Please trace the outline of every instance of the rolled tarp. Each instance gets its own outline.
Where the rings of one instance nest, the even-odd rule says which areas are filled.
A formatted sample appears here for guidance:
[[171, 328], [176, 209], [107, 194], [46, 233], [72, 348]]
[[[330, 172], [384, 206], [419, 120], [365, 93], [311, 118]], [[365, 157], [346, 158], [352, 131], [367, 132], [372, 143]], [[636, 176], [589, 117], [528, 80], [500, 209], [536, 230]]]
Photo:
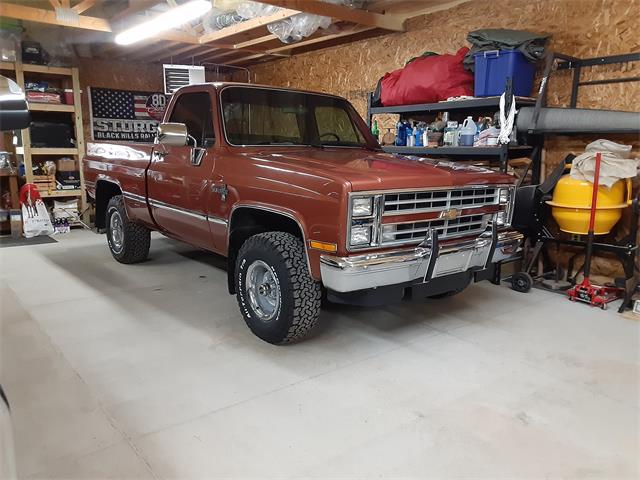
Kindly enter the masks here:
[[563, 108], [542, 108], [534, 129], [533, 125], [534, 107], [521, 107], [518, 112], [516, 120], [517, 129], [521, 132], [531, 131], [535, 133], [556, 134], [607, 133], [613, 134], [618, 133], [635, 133], [640, 134], [640, 112], [627, 112], [607, 110]]

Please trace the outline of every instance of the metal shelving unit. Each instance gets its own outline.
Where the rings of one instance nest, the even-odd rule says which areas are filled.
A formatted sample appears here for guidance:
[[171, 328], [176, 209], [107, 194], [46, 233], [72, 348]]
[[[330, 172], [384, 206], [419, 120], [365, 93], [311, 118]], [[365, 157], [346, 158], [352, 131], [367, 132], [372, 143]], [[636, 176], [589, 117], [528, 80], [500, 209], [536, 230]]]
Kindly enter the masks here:
[[[542, 151], [541, 142], [536, 144], [517, 146], [503, 145], [492, 147], [424, 147], [384, 146], [383, 150], [389, 153], [405, 155], [448, 157], [457, 160], [495, 160], [499, 166], [500, 171], [507, 173], [509, 159], [530, 158], [532, 162], [531, 182], [539, 182]], [[396, 114], [402, 117], [416, 117], [443, 112], [471, 112], [475, 113], [488, 112], [492, 113], [499, 109], [500, 97], [487, 97], [466, 99], [433, 103], [383, 107], [373, 106], [373, 93], [368, 93], [367, 122], [370, 128], [372, 121], [372, 116], [378, 114]], [[532, 106], [536, 104], [536, 99], [528, 97], [515, 97], [516, 107], [525, 106]]]

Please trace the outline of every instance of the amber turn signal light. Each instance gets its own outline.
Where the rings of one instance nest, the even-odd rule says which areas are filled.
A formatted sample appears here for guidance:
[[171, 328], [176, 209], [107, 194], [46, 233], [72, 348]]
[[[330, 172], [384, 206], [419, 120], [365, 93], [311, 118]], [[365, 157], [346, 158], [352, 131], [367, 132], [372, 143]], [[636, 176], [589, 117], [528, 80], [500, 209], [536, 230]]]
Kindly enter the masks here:
[[329, 243], [311, 240], [309, 244], [311, 248], [327, 252], [336, 252], [337, 250], [337, 245], [333, 243]]

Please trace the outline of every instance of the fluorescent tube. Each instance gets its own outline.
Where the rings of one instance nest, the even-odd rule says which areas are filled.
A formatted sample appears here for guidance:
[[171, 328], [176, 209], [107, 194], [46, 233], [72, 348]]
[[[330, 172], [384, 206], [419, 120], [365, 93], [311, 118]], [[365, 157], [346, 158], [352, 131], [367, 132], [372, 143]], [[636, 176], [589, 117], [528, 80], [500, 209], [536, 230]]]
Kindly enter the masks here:
[[153, 36], [157, 34], [174, 28], [196, 19], [207, 13], [212, 7], [211, 0], [193, 0], [167, 11], [150, 20], [146, 21], [120, 33], [115, 38], [115, 43], [122, 45], [128, 45]]

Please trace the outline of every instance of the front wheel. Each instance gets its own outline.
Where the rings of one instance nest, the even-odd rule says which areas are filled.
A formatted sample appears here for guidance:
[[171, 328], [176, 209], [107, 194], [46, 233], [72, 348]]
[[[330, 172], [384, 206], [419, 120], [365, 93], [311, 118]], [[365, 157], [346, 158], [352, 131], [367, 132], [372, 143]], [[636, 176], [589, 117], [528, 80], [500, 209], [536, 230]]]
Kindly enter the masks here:
[[141, 262], [147, 259], [150, 246], [150, 230], [144, 226], [130, 221], [127, 215], [124, 203], [124, 199], [120, 194], [111, 198], [107, 206], [106, 219], [107, 241], [113, 257], [120, 263], [129, 264]]
[[321, 285], [311, 277], [307, 264], [303, 241], [286, 232], [267, 232], [250, 237], [242, 246], [238, 254], [236, 266], [236, 292], [240, 309], [248, 326], [255, 335], [271, 344], [283, 344], [302, 338], [317, 324], [321, 306]]

